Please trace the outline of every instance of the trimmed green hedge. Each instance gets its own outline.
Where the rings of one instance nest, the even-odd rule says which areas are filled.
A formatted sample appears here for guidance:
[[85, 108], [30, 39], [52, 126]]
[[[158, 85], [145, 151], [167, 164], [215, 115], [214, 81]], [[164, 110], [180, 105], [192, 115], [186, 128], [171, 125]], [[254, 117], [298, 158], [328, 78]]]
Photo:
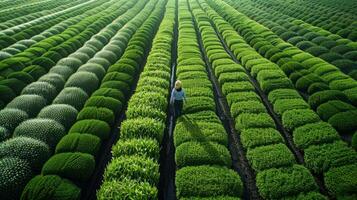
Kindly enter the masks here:
[[274, 168], [263, 171], [258, 173], [256, 179], [256, 183], [260, 194], [263, 198], [268, 199], [279, 199], [285, 196], [289, 196], [296, 195], [302, 192], [307, 192], [317, 190], [317, 186], [312, 175], [311, 174], [308, 169], [303, 166], [299, 165], [293, 165], [292, 167], [286, 168], [280, 168], [278, 169]]
[[99, 85], [99, 81], [95, 74], [90, 72], [78, 72], [74, 74], [66, 81], [65, 87], [77, 87], [82, 89], [88, 94], [90, 94], [97, 89]]
[[308, 102], [313, 109], [315, 109], [322, 104], [331, 100], [342, 100], [348, 102], [348, 98], [347, 97], [343, 92], [336, 90], [324, 90], [326, 91], [321, 91], [314, 94], [309, 97]]
[[81, 189], [71, 182], [56, 175], [48, 175], [44, 176], [42, 175], [38, 175], [29, 181], [23, 191], [21, 196], [21, 200], [46, 200], [50, 199], [55, 200], [80, 200]]
[[276, 100], [273, 107], [274, 107], [274, 111], [281, 116], [287, 111], [297, 109], [308, 109], [309, 107], [309, 105], [301, 98], [299, 99], [286, 99]]
[[285, 144], [274, 144], [270, 145], [264, 146], [253, 148], [255, 149], [248, 149], [247, 153], [247, 157], [252, 167], [255, 171], [261, 171], [272, 168], [286, 167], [291, 166], [296, 163], [295, 158], [291, 151], [289, 149]]
[[66, 87], [68, 88], [64, 88], [53, 101], [52, 104], [67, 104], [73, 106], [77, 111], [81, 110], [85, 102], [88, 98], [88, 96], [86, 92], [79, 88], [75, 87]]
[[335, 128], [340, 132], [349, 132], [357, 130], [357, 111], [355, 108], [354, 110], [343, 112], [338, 113], [329, 118], [328, 122]]
[[44, 165], [42, 169], [42, 175], [56, 175], [73, 180], [84, 182], [88, 180], [91, 176], [94, 170], [95, 166], [95, 160], [93, 156], [89, 154], [76, 152], [74, 153], [62, 153], [56, 154], [49, 159]]
[[85, 119], [87, 120], [82, 120], [78, 121], [73, 125], [69, 131], [69, 134], [74, 133], [86, 133], [91, 134], [97, 136], [102, 140], [109, 138], [110, 133], [111, 129], [108, 123], [105, 122], [100, 120], [92, 119]]
[[349, 164], [357, 163], [357, 152], [351, 148], [347, 146], [347, 144], [341, 141], [337, 141], [333, 143], [324, 144], [317, 146], [311, 146], [304, 150], [304, 155], [305, 165], [311, 170], [316, 173], [327, 172], [330, 168], [337, 167]]
[[96, 156], [101, 146], [101, 142], [100, 138], [94, 135], [88, 134], [72, 133], [74, 134], [69, 134], [63, 137], [56, 146], [55, 153], [72, 152], [78, 152], [92, 154], [90, 155]]
[[97, 200], [122, 199], [157, 199], [158, 197], [158, 192], [156, 187], [149, 184], [150, 183], [143, 182], [139, 182], [130, 180], [118, 181], [115, 180], [111, 181], [105, 181], [101, 186], [101, 187], [97, 193]]
[[223, 145], [211, 142], [186, 142], [176, 147], [175, 159], [177, 168], [181, 168], [186, 166], [209, 165], [218, 165], [223, 166], [230, 167], [232, 163], [230, 154], [227, 148]]
[[[324, 179], [326, 187], [333, 196], [337, 196], [337, 199], [354, 199], [355, 196], [356, 198], [357, 184], [357, 165], [355, 164], [350, 164], [352, 165], [347, 165], [340, 167], [330, 169], [327, 173], [324, 174]], [[351, 195], [351, 198], [347, 198], [347, 197]]]
[[276, 128], [275, 123], [269, 114], [265, 113], [253, 114], [244, 113], [240, 115], [235, 119], [236, 124], [235, 125], [236, 129], [241, 130], [251, 128]]
[[185, 167], [177, 171], [176, 172], [176, 185], [177, 197], [179, 198], [200, 196], [201, 197], [210, 197], [226, 195], [234, 197], [241, 197], [243, 193], [243, 184], [240, 179], [239, 175], [234, 171], [230, 169], [224, 167], [212, 166], [192, 166], [190, 167]]
[[41, 110], [37, 117], [39, 118], [52, 119], [60, 123], [61, 124], [68, 130], [76, 119], [77, 115], [78, 114], [76, 109], [69, 105], [63, 104], [54, 104], [46, 107]]
[[159, 143], [162, 140], [164, 132], [164, 124], [161, 122], [154, 119], [148, 118], [137, 118], [135, 119], [129, 119], [124, 121], [121, 125], [121, 130], [120, 134], [122, 139], [143, 138], [147, 138], [156, 139]]
[[109, 124], [109, 125], [113, 125], [114, 123], [115, 118], [114, 114], [110, 109], [102, 107], [97, 107], [91, 106], [89, 107], [84, 107], [78, 114], [77, 119], [78, 121], [88, 119], [94, 119], [103, 121]]
[[288, 99], [300, 99], [301, 97], [299, 93], [296, 90], [292, 89], [277, 89], [269, 93], [268, 98], [270, 102], [274, 104], [277, 100]]
[[19, 158], [25, 160], [29, 163], [33, 170], [40, 170], [42, 166], [45, 162], [50, 157], [51, 153], [49, 146], [43, 142], [38, 140], [26, 137], [15, 137], [17, 138], [12, 138], [8, 140], [7, 140], [0, 144], [0, 158], [9, 157], [14, 157]]
[[306, 193], [301, 193], [295, 196], [284, 197], [280, 199], [282, 200], [328, 200], [328, 198], [317, 192], [310, 192]]
[[121, 111], [122, 107], [122, 103], [118, 100], [111, 97], [99, 96], [91, 96], [86, 102], [84, 106], [87, 107], [93, 107], [102, 108], [100, 107], [106, 108], [112, 111], [113, 111], [114, 114], [118, 114]]
[[144, 157], [135, 155], [131, 156], [120, 156], [112, 160], [108, 165], [104, 173], [104, 181], [110, 181], [114, 180], [119, 181], [128, 180], [126, 179], [134, 180], [140, 182], [147, 182], [153, 185], [157, 185], [159, 181], [160, 174], [159, 173], [159, 165], [153, 160], [149, 158]]
[[305, 149], [312, 145], [320, 145], [325, 143], [329, 143], [340, 139], [340, 137], [336, 130], [328, 123], [324, 122], [318, 122], [314, 123], [310, 123], [297, 128], [293, 131], [293, 138], [294, 142], [298, 148], [303, 149]]
[[22, 122], [26, 120], [28, 117], [27, 113], [23, 111], [18, 109], [7, 108], [0, 110], [0, 126], [4, 127], [5, 128], [11, 132]]
[[111, 97], [118, 100], [123, 103], [124, 101], [125, 103], [125, 96], [119, 89], [105, 88], [101, 88], [92, 93], [91, 97], [100, 96]]
[[314, 123], [320, 121], [320, 119], [318, 115], [313, 111], [310, 109], [293, 109], [295, 110], [291, 110], [284, 112], [284, 114], [282, 116], [282, 122], [285, 128], [289, 131], [293, 131], [294, 129], [304, 125], [308, 123]]
[[257, 113], [255, 114], [263, 113], [267, 112], [265, 107], [264, 104], [259, 101], [244, 101], [240, 102], [234, 103], [230, 106], [232, 118], [235, 118], [241, 114], [244, 113]]
[[32, 119], [25, 121], [18, 126], [15, 130], [13, 135], [14, 137], [23, 136], [32, 138], [37, 139], [46, 143], [51, 149], [55, 147], [61, 138], [66, 134], [65, 129], [61, 124], [56, 121], [49, 119], [40, 119], [34, 118], [36, 119]]
[[130, 156], [137, 155], [139, 156], [151, 158], [157, 161], [159, 160], [160, 150], [159, 144], [156, 140], [152, 139], [130, 139], [128, 140], [119, 140], [119, 142], [113, 146], [112, 150], [112, 154], [113, 158], [126, 155], [126, 156]]
[[353, 147], [356, 151], [357, 149], [357, 133], [356, 131], [353, 135], [351, 143], [352, 149]]
[[27, 182], [31, 179], [32, 175], [32, 173], [30, 165], [25, 161], [21, 159], [17, 158], [4, 158], [0, 159], [0, 198], [3, 200], [8, 200], [19, 199], [21, 192], [25, 186]]
[[340, 112], [343, 112], [356, 109], [355, 108], [355, 107], [349, 104], [339, 100], [332, 100], [322, 104], [317, 108], [317, 112], [320, 117], [325, 121], [329, 120], [332, 116]]
[[247, 149], [258, 147], [264, 145], [268, 145], [272, 144], [283, 143], [283, 139], [281, 135], [276, 129], [270, 128], [248, 128], [250, 129], [245, 129], [241, 131], [240, 136], [241, 142], [244, 148]]
[[35, 117], [39, 112], [42, 108], [46, 106], [46, 101], [43, 97], [36, 95], [21, 95], [12, 100], [9, 104], [7, 104], [6, 108], [13, 108], [17, 109], [22, 110], [27, 113], [29, 117]]
[[237, 102], [248, 101], [260, 101], [261, 103], [261, 98], [255, 92], [251, 91], [249, 92], [235, 92], [227, 94], [226, 97], [227, 101], [230, 107], [233, 103]]
[[177, 122], [174, 132], [174, 142], [175, 146], [179, 146], [181, 144], [185, 142], [193, 141], [202, 142], [208, 142], [206, 141], [216, 142], [225, 146], [229, 145], [228, 144], [227, 134], [224, 128], [221, 124], [216, 123], [202, 122], [198, 122], [191, 120], [186, 116], [181, 118], [180, 122]]

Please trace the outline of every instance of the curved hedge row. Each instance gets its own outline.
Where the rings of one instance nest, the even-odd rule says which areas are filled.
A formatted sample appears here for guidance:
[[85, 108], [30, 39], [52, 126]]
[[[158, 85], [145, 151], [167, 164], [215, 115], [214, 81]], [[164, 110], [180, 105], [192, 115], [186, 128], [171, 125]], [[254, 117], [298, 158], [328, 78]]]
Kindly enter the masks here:
[[[142, 28], [142, 32], [137, 35], [137, 39], [132, 42], [132, 46], [125, 57], [119, 63], [112, 66], [112, 71], [130, 74], [139, 69], [140, 63], [134, 62], [133, 49], [140, 47], [146, 50], [146, 46], [149, 46], [148, 42], [142, 43], [144, 46], [138, 46], [140, 39], [149, 35], [153, 37], [156, 31], [151, 27], [157, 27], [163, 15], [163, 18], [152, 43], [152, 47], [138, 82], [135, 92], [128, 103], [128, 109], [126, 112], [127, 119], [122, 122], [120, 130], [120, 139], [112, 148], [112, 152], [113, 158], [106, 168], [104, 175], [104, 181], [97, 193], [97, 199], [115, 199], [119, 198], [144, 199], [158, 199], [158, 193], [157, 185], [159, 180], [159, 168], [160, 144], [162, 140], [165, 125], [167, 102], [168, 90], [167, 90], [170, 78], [171, 46], [173, 36], [174, 14], [174, 0], [167, 1], [157, 1], [157, 8], [152, 14], [150, 19]], [[150, 116], [144, 110], [150, 110]], [[166, 8], [165, 13], [161, 12]], [[149, 91], [147, 87], [151, 87]]]
[[[334, 173], [343, 169], [351, 169], [344, 167], [356, 163], [356, 152], [350, 148], [341, 140], [336, 131], [331, 125], [320, 120], [318, 115], [304, 104], [299, 103], [297, 104], [294, 102], [303, 102], [301, 97], [296, 90], [282, 87], [269, 92], [267, 92], [269, 101], [271, 102], [275, 111], [281, 111], [280, 116], [284, 127], [292, 132], [294, 142], [297, 147], [304, 151], [304, 164], [308, 169], [316, 174], [324, 174], [325, 185], [329, 190], [330, 194], [339, 198], [343, 198], [343, 196], [353, 195], [354, 192], [352, 188], [356, 186], [354, 182], [347, 179], [340, 184], [345, 188], [351, 188], [343, 190], [345, 193], [338, 192], [342, 189], [339, 185], [333, 185], [329, 179], [329, 172]], [[222, 18], [217, 19], [218, 14], [207, 8], [212, 13], [210, 16], [214, 21], [227, 43], [231, 40], [239, 42], [230, 46], [230, 49], [235, 52], [238, 59], [244, 64], [247, 69], [252, 71], [257, 65], [250, 66], [250, 61], [244, 61], [244, 51], [237, 51], [236, 47], [238, 43], [246, 43], [240, 36], [235, 33], [233, 28]], [[236, 10], [226, 4], [213, 0], [209, 2], [216, 11], [224, 16], [237, 16]], [[276, 193], [269, 192], [273, 187], [263, 187], [263, 179], [268, 181], [266, 173], [258, 173], [257, 180], [257, 185], [263, 196], [274, 199], [278, 197]], [[275, 176], [284, 176], [289, 170], [278, 171], [272, 170], [268, 172]], [[346, 176], [352, 176], [356, 170], [345, 170]], [[252, 49], [252, 47], [246, 46], [247, 50], [257, 55], [260, 55]], [[302, 168], [292, 167], [304, 175], [308, 172], [303, 172]], [[314, 188], [306, 182], [302, 181], [303, 185], [299, 184], [295, 185], [300, 187], [304, 185]], [[271, 77], [271, 80], [283, 78], [277, 75]], [[280, 68], [275, 67], [276, 74], [281, 74]], [[280, 110], [284, 104], [289, 104], [290, 106]], [[261, 70], [258, 75], [262, 73], [266, 76], [266, 70]], [[286, 188], [282, 188], [285, 195], [292, 195], [286, 192]], [[303, 191], [302, 189], [296, 190], [294, 189], [295, 193]], [[260, 59], [260, 56], [255, 57], [251, 57], [251, 59]], [[258, 157], [262, 155], [255, 155], [253, 154], [252, 157]], [[258, 80], [261, 85], [264, 80]], [[323, 101], [321, 97], [316, 100]], [[294, 179], [288, 180], [293, 183]], [[285, 156], [280, 156], [280, 158], [285, 158]], [[243, 135], [247, 137], [251, 135]], [[278, 162], [285, 161], [283, 159]], [[224, 8], [224, 13], [221, 12]], [[239, 20], [239, 17], [234, 18]], [[243, 143], [246, 140], [242, 139]], [[273, 140], [276, 140], [274, 136]]]

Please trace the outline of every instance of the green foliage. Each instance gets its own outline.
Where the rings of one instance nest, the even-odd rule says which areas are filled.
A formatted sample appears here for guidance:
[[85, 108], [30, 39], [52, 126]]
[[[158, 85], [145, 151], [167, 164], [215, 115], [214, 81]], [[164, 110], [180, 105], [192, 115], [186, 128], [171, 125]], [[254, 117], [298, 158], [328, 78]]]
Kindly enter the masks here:
[[285, 78], [275, 79], [270, 79], [260, 82], [261, 89], [266, 93], [268, 93], [274, 90], [284, 88], [292, 89], [293, 87], [293, 85], [290, 79], [286, 77]]
[[12, 100], [6, 107], [7, 108], [12, 108], [21, 110], [27, 113], [29, 117], [35, 117], [42, 108], [45, 107], [46, 103], [46, 101], [43, 97], [36, 95], [21, 95]]
[[28, 94], [31, 95], [37, 95], [41, 96], [46, 99], [46, 100], [48, 103], [52, 101], [56, 96], [57, 95], [57, 91], [55, 87], [48, 83], [44, 82], [35, 82], [28, 85], [22, 90], [21, 94], [24, 95]]
[[329, 171], [324, 174], [324, 179], [326, 187], [333, 196], [337, 196], [337, 199], [345, 199], [342, 197], [346, 196], [351, 195], [356, 195], [357, 187], [357, 165], [355, 164], [350, 164], [352, 165], [347, 165], [335, 168], [330, 169]]
[[99, 85], [99, 81], [95, 74], [90, 72], [78, 72], [74, 74], [66, 81], [65, 87], [77, 87], [82, 89], [88, 94], [90, 94], [97, 89]]
[[355, 149], [356, 151], [357, 149], [357, 133], [356, 131], [353, 135], [351, 143], [351, 147]]
[[35, 170], [40, 170], [45, 161], [50, 157], [51, 153], [50, 149], [49, 149], [48, 145], [41, 141], [34, 139], [26, 137], [15, 137], [17, 138], [12, 138], [8, 140], [7, 140], [0, 144], [0, 158], [9, 157], [14, 157], [22, 159], [28, 162], [34, 171]]
[[254, 91], [255, 89], [253, 85], [248, 81], [242, 81], [238, 82], [230, 82], [223, 84], [222, 88], [222, 92], [226, 95], [233, 92], [243, 92]]
[[279, 132], [275, 129], [271, 128], [248, 128], [250, 129], [245, 129], [241, 131], [240, 136], [242, 144], [245, 149], [248, 149], [258, 147], [263, 145], [267, 145], [281, 143], [283, 142], [283, 139]]
[[35, 81], [34, 78], [27, 73], [22, 71], [18, 71], [18, 72], [11, 73], [7, 78], [14, 78], [19, 80], [27, 84], [31, 84], [30, 83]]
[[103, 183], [101, 187], [97, 193], [97, 199], [100, 200], [106, 200], [135, 199], [157, 199], [158, 197], [158, 192], [156, 187], [149, 184], [149, 183], [144, 182], [140, 182], [129, 180], [119, 181], [113, 180], [115, 181], [107, 181]]
[[227, 94], [226, 97], [227, 100], [230, 107], [233, 103], [237, 102], [252, 101], [261, 101], [260, 97], [258, 96], [256, 92], [252, 91], [248, 92], [236, 92]]
[[287, 111], [297, 109], [308, 109], [309, 107], [309, 105], [301, 98], [297, 99], [280, 99], [276, 100], [273, 107], [274, 107], [274, 111], [281, 116], [283, 115], [285, 111]]
[[106, 108], [110, 110], [115, 114], [118, 114], [122, 108], [122, 103], [118, 100], [115, 99], [111, 97], [95, 96], [93, 96], [88, 99], [85, 104], [85, 107], [93, 107], [102, 108]]
[[301, 193], [295, 196], [284, 197], [280, 199], [282, 200], [327, 200], [328, 198], [317, 192], [310, 192], [306, 193]]
[[90, 155], [96, 156], [99, 150], [101, 145], [101, 141], [99, 137], [90, 134], [86, 134], [74, 133], [73, 134], [69, 134], [63, 137], [59, 142], [56, 147], [55, 153], [72, 152], [78, 152], [92, 154]]
[[320, 121], [320, 119], [318, 115], [313, 111], [310, 109], [293, 109], [295, 110], [291, 110], [284, 112], [284, 114], [282, 116], [282, 122], [284, 127], [289, 131], [293, 131], [294, 129], [304, 125], [308, 123], [312, 123]]
[[65, 104], [54, 104], [52, 105], [47, 106], [41, 110], [37, 117], [39, 118], [52, 119], [58, 122], [63, 125], [66, 129], [67, 131], [72, 125], [75, 121], [78, 113], [76, 109], [69, 105]]
[[327, 172], [330, 168], [342, 166], [344, 165], [356, 163], [357, 159], [357, 153], [351, 148], [347, 146], [347, 144], [341, 141], [338, 141], [334, 143], [325, 144], [317, 146], [311, 146], [304, 150], [304, 155], [305, 165], [311, 170], [316, 173]]
[[313, 83], [309, 86], [307, 91], [309, 95], [311, 95], [315, 93], [320, 91], [329, 90], [330, 88], [326, 83], [318, 82], [314, 83]]
[[107, 73], [104, 77], [102, 81], [102, 82], [111, 81], [123, 81], [130, 85], [133, 81], [133, 77], [132, 76], [125, 73], [119, 72], [109, 72], [111, 73]]
[[23, 122], [15, 129], [14, 133], [14, 137], [23, 136], [32, 138], [37, 139], [46, 143], [51, 149], [55, 147], [58, 142], [65, 134], [65, 128], [60, 124], [56, 121], [51, 119], [38, 119], [34, 118], [36, 119], [31, 119]]
[[77, 120], [91, 119], [95, 119], [100, 120], [106, 122], [110, 125], [113, 125], [115, 117], [113, 112], [110, 109], [101, 107], [95, 107], [91, 106], [89, 107], [85, 107], [78, 113]]
[[340, 132], [349, 132], [357, 130], [357, 110], [355, 109], [351, 111], [341, 112], [334, 115], [330, 118], [329, 118], [328, 122], [335, 128]]
[[144, 138], [148, 138], [155, 139], [159, 142], [161, 142], [163, 137], [164, 131], [164, 124], [161, 122], [154, 119], [148, 118], [138, 118], [134, 119], [129, 119], [122, 122], [120, 135], [122, 139]]
[[231, 159], [230, 154], [227, 148], [223, 145], [211, 142], [186, 142], [176, 147], [175, 159], [177, 167], [180, 168], [187, 166], [208, 165], [220, 165], [228, 167], [232, 166], [231, 165]]
[[5, 128], [11, 132], [22, 122], [26, 120], [28, 117], [27, 113], [21, 110], [17, 109], [9, 108], [5, 108], [0, 111], [0, 126], [1, 126]]
[[210, 197], [226, 195], [234, 197], [241, 197], [243, 193], [243, 185], [238, 174], [232, 170], [224, 167], [212, 166], [206, 166], [197, 166], [185, 167], [181, 169], [176, 172], [176, 184], [177, 197], [179, 198], [199, 196], [200, 197]]
[[139, 105], [144, 105], [150, 107], [159, 109], [163, 111], [165, 111], [167, 108], [167, 98], [161, 94], [154, 91], [144, 91], [146, 92], [140, 91], [142, 92], [136, 92], [135, 95], [132, 96], [129, 102], [129, 104], [134, 105], [132, 106]]
[[274, 144], [265, 146], [257, 147], [253, 149], [248, 149], [247, 153], [247, 157], [252, 167], [255, 171], [261, 171], [272, 168], [286, 167], [291, 166], [296, 163], [294, 155], [292, 153], [286, 145], [281, 143], [279, 144]]
[[32, 175], [32, 173], [30, 165], [25, 161], [21, 159], [17, 158], [4, 158], [0, 159], [0, 198], [4, 200], [8, 200], [19, 199], [21, 192], [25, 186], [27, 182], [31, 179]]
[[110, 134], [111, 129], [108, 123], [105, 122], [100, 120], [92, 119], [84, 119], [86, 120], [81, 120], [76, 122], [71, 128], [69, 131], [70, 134], [75, 133], [85, 133], [94, 135], [98, 137], [102, 140], [108, 139]]
[[275, 124], [273, 120], [270, 116], [270, 115], [266, 113], [252, 114], [246, 113], [244, 113], [240, 115], [235, 119], [236, 124], [235, 125], [236, 129], [241, 130], [251, 128], [275, 128]]
[[343, 92], [336, 90], [324, 90], [326, 91], [321, 91], [314, 94], [309, 97], [308, 102], [313, 109], [315, 109], [322, 104], [328, 101], [333, 100], [341, 100], [349, 102], [347, 97]]
[[79, 88], [75, 87], [67, 87], [62, 90], [55, 99], [54, 98], [53, 104], [67, 104], [74, 107], [77, 111], [81, 110], [85, 102], [88, 98], [88, 96], [86, 93], [86, 92]]
[[339, 100], [332, 100], [322, 104], [317, 108], [317, 112], [320, 117], [325, 121], [329, 120], [332, 116], [338, 113], [347, 111], [356, 109], [355, 108], [355, 107], [349, 104]]
[[278, 168], [280, 169], [275, 168], [269, 169], [258, 173], [256, 179], [256, 183], [260, 194], [263, 198], [268, 199], [277, 199], [281, 198], [285, 196], [289, 196], [296, 195], [302, 192], [307, 192], [317, 190], [317, 186], [312, 175], [311, 174], [308, 169], [300, 165], [293, 165], [292, 167], [284, 168]]
[[81, 66], [78, 70], [78, 72], [81, 71], [93, 73], [96, 75], [99, 80], [103, 79], [103, 76], [104, 78], [106, 72], [104, 68], [101, 65], [93, 63], [88, 63], [86, 64]]
[[50, 84], [56, 88], [56, 91], [61, 91], [63, 89], [65, 82], [64, 78], [61, 75], [53, 73], [49, 73], [43, 76], [38, 80], [41, 82], [45, 82]]
[[101, 88], [108, 88], [120, 90], [124, 95], [127, 95], [128, 94], [130, 90], [130, 86], [126, 83], [122, 81], [106, 81], [108, 82], [103, 82], [100, 87]]
[[237, 197], [221, 196], [216, 196], [214, 197], [192, 197], [184, 198], [180, 198], [180, 200], [241, 200], [241, 198]]
[[157, 161], [159, 160], [160, 150], [160, 149], [159, 145], [157, 141], [153, 139], [130, 139], [128, 140], [119, 140], [118, 143], [113, 146], [112, 151], [112, 156], [115, 158], [121, 156], [130, 156], [137, 155], [143, 157], [151, 158]]
[[231, 108], [231, 113], [233, 118], [235, 118], [241, 114], [244, 113], [265, 113], [266, 111], [264, 104], [263, 104], [259, 101], [240, 101], [242, 102], [233, 103], [230, 108]]
[[42, 176], [44, 175], [39, 175], [30, 180], [30, 181], [26, 186], [23, 191], [21, 196], [21, 200], [46, 200], [50, 199], [55, 200], [80, 200], [81, 189], [71, 182], [56, 175], [50, 175]]
[[186, 102], [184, 102], [183, 108], [183, 112], [186, 113], [193, 113], [203, 111], [212, 110], [210, 111], [215, 111], [216, 106], [215, 105], [214, 99], [210, 97], [200, 96], [202, 97], [193, 97], [187, 98]]
[[42, 175], [58, 175], [62, 177], [77, 181], [81, 181], [85, 182], [89, 179], [93, 172], [95, 167], [95, 160], [93, 156], [89, 154], [76, 152], [74, 153], [62, 153], [56, 154], [49, 159], [44, 165], [42, 169]]
[[4, 85], [0, 85], [0, 100], [6, 103], [10, 102], [13, 99], [17, 96], [15, 92], [9, 87]]
[[159, 165], [151, 159], [140, 156], [134, 155], [132, 156], [120, 156], [113, 159], [107, 167], [104, 173], [104, 180], [107, 181], [113, 181], [111, 180], [122, 181], [127, 179], [134, 180], [141, 182], [147, 182], [153, 185], [158, 184], [160, 175], [159, 172]]
[[305, 149], [312, 145], [320, 145], [326, 143], [328, 143], [339, 140], [340, 137], [335, 129], [329, 124], [325, 122], [318, 122], [314, 123], [310, 123], [302, 126], [295, 129], [293, 133], [294, 139], [293, 137], [294, 142], [298, 148], [303, 149]]
[[125, 100], [125, 96], [121, 91], [117, 89], [107, 88], [101, 88], [97, 90], [91, 95], [92, 97], [97, 96], [111, 97], [115, 99], [121, 101], [119, 102], [124, 102]]

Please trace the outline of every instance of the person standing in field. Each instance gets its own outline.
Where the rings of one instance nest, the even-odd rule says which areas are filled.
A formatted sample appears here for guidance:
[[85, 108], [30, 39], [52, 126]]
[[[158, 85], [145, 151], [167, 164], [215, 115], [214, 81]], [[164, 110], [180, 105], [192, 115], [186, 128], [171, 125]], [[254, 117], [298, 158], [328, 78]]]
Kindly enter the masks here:
[[182, 84], [180, 80], [177, 80], [173, 89], [172, 89], [170, 102], [173, 104], [174, 108], [174, 115], [176, 118], [180, 116], [182, 112], [183, 106], [184, 101], [186, 101], [186, 96], [184, 91], [182, 87]]

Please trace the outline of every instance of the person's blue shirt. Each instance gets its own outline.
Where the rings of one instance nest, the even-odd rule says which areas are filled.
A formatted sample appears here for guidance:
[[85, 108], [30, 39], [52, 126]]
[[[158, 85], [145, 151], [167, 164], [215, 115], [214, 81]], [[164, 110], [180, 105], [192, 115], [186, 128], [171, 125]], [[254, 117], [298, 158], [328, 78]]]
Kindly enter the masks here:
[[184, 90], [181, 88], [181, 90], [179, 90], [179, 91], [174, 88], [173, 89], [171, 95], [171, 102], [173, 102], [175, 100], [184, 100], [186, 98]]

